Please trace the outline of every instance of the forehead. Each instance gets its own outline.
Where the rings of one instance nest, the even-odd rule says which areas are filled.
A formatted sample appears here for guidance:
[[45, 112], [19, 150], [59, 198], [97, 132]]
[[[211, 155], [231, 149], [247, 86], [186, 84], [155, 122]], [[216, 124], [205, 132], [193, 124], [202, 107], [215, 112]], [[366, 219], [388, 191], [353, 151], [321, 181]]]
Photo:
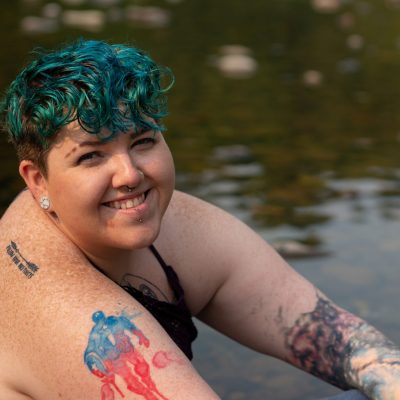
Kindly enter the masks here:
[[81, 125], [79, 124], [78, 120], [75, 120], [70, 123], [66, 125], [62, 128], [58, 134], [59, 141], [69, 141], [74, 142], [78, 144], [88, 141], [101, 143], [103, 138], [110, 137], [111, 133], [107, 128], [102, 128], [98, 134], [90, 133], [83, 129]]
[[101, 143], [101, 141], [97, 135], [89, 133], [82, 128], [77, 121], [73, 121], [67, 125], [62, 128], [57, 134], [51, 144], [50, 148], [50, 152], [57, 152], [61, 150], [65, 150], [74, 148], [76, 149], [86, 142], [90, 141], [94, 144], [97, 143]]
[[81, 126], [78, 121], [73, 121], [67, 125], [62, 128], [57, 135], [57, 137], [54, 142], [54, 146], [67, 144], [72, 145], [83, 146], [88, 144], [92, 145], [99, 144], [99, 145], [111, 143], [117, 140], [123, 135], [127, 135], [130, 137], [139, 135], [144, 132], [139, 132], [132, 129], [132, 130], [126, 132], [114, 133], [110, 132], [110, 130], [106, 128], [101, 128], [100, 133], [90, 133], [85, 130]]
[[118, 137], [122, 134], [139, 135], [149, 130], [154, 130], [151, 126], [155, 124], [155, 120], [148, 117], [143, 118], [148, 121], [150, 125], [149, 127], [135, 127], [133, 126], [125, 131], [121, 132], [111, 132], [108, 128], [102, 127], [98, 133], [90, 133], [85, 130], [81, 125], [77, 119], [64, 126], [59, 132], [57, 136], [62, 140], [68, 138], [77, 142], [85, 141], [89, 139], [93, 141], [104, 142], [108, 142], [113, 140]]

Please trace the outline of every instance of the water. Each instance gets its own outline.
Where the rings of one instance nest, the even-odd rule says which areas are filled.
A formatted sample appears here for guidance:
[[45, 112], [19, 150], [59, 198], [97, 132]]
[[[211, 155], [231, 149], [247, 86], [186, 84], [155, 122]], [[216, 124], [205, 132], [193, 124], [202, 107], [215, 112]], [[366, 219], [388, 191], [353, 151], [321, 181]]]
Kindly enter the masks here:
[[[313, 257], [290, 258], [291, 264], [338, 303], [372, 322], [394, 340], [400, 344], [400, 319], [394, 307], [398, 304], [400, 235], [399, 218], [400, 190], [398, 156], [400, 148], [400, 31], [400, 3], [396, 0], [330, 0], [281, 0], [244, 2], [240, 0], [122, 1], [69, 1], [21, 0], [2, 5], [1, 22], [0, 87], [2, 91], [28, 58], [28, 51], [35, 46], [51, 47], [81, 36], [134, 43], [150, 52], [157, 61], [172, 68], [176, 76], [176, 84], [171, 92], [167, 138], [174, 153], [178, 172], [178, 187], [200, 196], [230, 211], [249, 224], [273, 244], [281, 239], [315, 245]], [[206, 379], [226, 399], [312, 399], [335, 393], [334, 389], [284, 364], [240, 347], [200, 324], [201, 334], [195, 348], [195, 365]], [[11, 149], [3, 136], [0, 140], [1, 171], [0, 213], [22, 186]], [[84, 26], [70, 26], [71, 10], [96, 10], [72, 19], [87, 18]], [[123, 15], [131, 15], [131, 21], [124, 20]]]

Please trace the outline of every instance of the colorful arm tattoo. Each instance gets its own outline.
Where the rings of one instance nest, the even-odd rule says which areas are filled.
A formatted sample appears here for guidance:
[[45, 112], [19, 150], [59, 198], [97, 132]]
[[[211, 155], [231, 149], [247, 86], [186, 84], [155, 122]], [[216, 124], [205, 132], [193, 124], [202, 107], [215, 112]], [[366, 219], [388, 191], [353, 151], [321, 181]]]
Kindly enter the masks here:
[[[102, 311], [97, 311], [91, 316], [94, 323], [89, 336], [88, 344], [84, 354], [84, 361], [91, 373], [99, 378], [103, 384], [100, 395], [102, 400], [114, 400], [116, 391], [121, 398], [125, 397], [124, 393], [116, 383], [116, 378], [123, 381], [127, 390], [141, 396], [147, 400], [169, 400], [164, 395], [160, 393], [151, 377], [151, 369], [150, 365], [138, 348], [139, 346], [150, 347], [150, 341], [144, 334], [132, 321], [137, 315], [131, 316], [124, 312], [119, 315], [106, 316]], [[172, 362], [181, 363], [181, 359], [173, 354], [165, 351], [159, 351], [152, 357], [152, 365], [157, 368], [164, 368]]]
[[318, 299], [315, 309], [311, 312], [302, 314], [292, 327], [285, 331], [285, 343], [289, 352], [288, 361], [295, 365], [336, 386], [346, 389], [356, 387], [372, 399], [381, 400], [400, 398], [400, 350], [381, 333], [367, 323], [348, 312], [340, 309], [327, 299], [317, 295]]

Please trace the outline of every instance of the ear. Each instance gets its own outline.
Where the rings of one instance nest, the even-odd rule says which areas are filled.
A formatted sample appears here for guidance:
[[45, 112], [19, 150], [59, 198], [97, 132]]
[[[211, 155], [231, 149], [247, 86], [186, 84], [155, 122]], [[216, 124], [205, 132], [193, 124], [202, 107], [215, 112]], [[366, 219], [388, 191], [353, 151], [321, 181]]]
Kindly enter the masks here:
[[37, 201], [43, 196], [48, 196], [47, 187], [47, 182], [45, 177], [36, 164], [29, 160], [21, 160], [19, 167], [19, 172], [33, 196]]

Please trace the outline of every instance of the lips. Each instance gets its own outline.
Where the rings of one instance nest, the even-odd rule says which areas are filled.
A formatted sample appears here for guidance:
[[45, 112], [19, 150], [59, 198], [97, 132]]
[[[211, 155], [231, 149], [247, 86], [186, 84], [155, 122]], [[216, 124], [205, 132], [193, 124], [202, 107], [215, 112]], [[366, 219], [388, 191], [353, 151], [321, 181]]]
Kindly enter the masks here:
[[104, 204], [107, 206], [111, 208], [118, 209], [129, 209], [137, 207], [143, 203], [144, 203], [146, 197], [145, 193], [142, 194], [136, 197], [129, 199], [122, 200], [116, 201], [112, 201]]

